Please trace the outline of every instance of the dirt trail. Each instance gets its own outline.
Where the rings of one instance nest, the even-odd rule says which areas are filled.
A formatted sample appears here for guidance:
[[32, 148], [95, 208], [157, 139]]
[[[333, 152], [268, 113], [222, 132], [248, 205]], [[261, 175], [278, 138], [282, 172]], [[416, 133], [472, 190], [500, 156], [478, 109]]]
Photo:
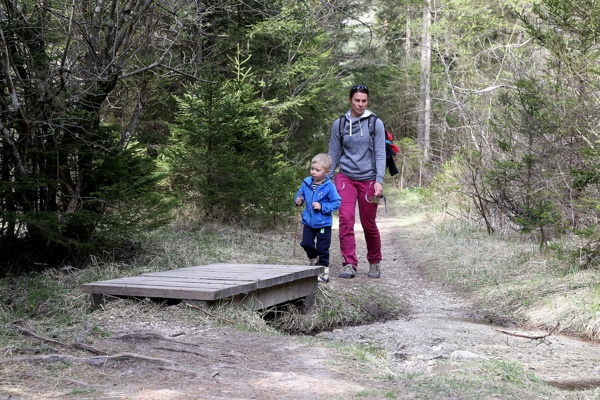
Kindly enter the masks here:
[[[481, 316], [469, 303], [445, 288], [430, 282], [419, 265], [411, 260], [405, 246], [409, 242], [403, 239], [396, 221], [383, 217], [379, 224], [384, 237], [385, 270], [381, 282], [376, 282], [382, 287], [396, 292], [411, 303], [411, 315], [410, 319], [347, 328], [321, 334], [326, 338], [348, 342], [373, 343], [384, 348], [393, 355], [395, 373], [430, 371], [438, 361], [450, 358], [485, 358], [508, 361], [517, 361], [546, 382], [572, 389], [600, 385], [600, 344], [561, 335], [552, 335], [541, 341], [508, 335], [498, 330], [530, 336], [542, 336], [548, 332], [494, 326], [481, 322]], [[355, 282], [335, 281], [334, 285], [354, 285], [371, 284], [363, 271]]]
[[[304, 338], [285, 336], [273, 336], [241, 331], [232, 327], [214, 328], [190, 324], [189, 319], [178, 317], [181, 313], [167, 311], [158, 315], [151, 313], [133, 316], [109, 306], [108, 310], [91, 315], [101, 328], [115, 335], [150, 332], [165, 336], [99, 339], [89, 345], [112, 354], [135, 354], [155, 357], [152, 362], [131, 358], [107, 362], [101, 367], [77, 363], [58, 366], [52, 376], [31, 364], [12, 364], [0, 372], [0, 399], [44, 399], [55, 398], [78, 399], [293, 399], [356, 398], [356, 394], [376, 387], [379, 394], [383, 385], [395, 386], [399, 383], [376, 381], [354, 371], [333, 346], [314, 345]], [[333, 257], [331, 286], [349, 289], [375, 285], [410, 301], [412, 311], [410, 319], [363, 326], [349, 327], [319, 334], [321, 339], [354, 343], [375, 343], [390, 353], [390, 369], [396, 373], [429, 371], [444, 359], [479, 357], [518, 361], [545, 380], [575, 385], [584, 382], [597, 382], [600, 375], [600, 348], [595, 344], [561, 336], [552, 336], [543, 343], [501, 334], [489, 325], [478, 323], [478, 315], [471, 305], [449, 291], [428, 281], [422, 269], [409, 258], [398, 222], [382, 213], [379, 221], [383, 238], [384, 265], [382, 279], [367, 279], [365, 267], [361, 267], [356, 279], [344, 280], [338, 278], [340, 260]], [[359, 257], [365, 258], [360, 229], [357, 225]], [[331, 253], [337, 254], [335, 242]]]

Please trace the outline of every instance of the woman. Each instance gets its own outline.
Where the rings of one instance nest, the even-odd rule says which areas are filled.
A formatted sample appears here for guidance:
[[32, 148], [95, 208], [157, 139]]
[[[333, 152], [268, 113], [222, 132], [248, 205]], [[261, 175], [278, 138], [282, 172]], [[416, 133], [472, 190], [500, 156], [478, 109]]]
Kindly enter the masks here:
[[[328, 153], [332, 159], [331, 175], [339, 165], [339, 171], [335, 178], [335, 184], [342, 201], [339, 211], [339, 227], [340, 249], [344, 262], [339, 278], [353, 278], [358, 268], [358, 260], [356, 254], [356, 243], [354, 230], [356, 202], [358, 202], [359, 213], [367, 247], [367, 259], [370, 265], [368, 277], [378, 279], [381, 275], [381, 244], [379, 231], [375, 221], [378, 207], [378, 200], [383, 196], [383, 183], [386, 165], [385, 132], [383, 122], [367, 109], [370, 91], [363, 85], [357, 85], [352, 87], [349, 93], [350, 110], [333, 123]], [[369, 123], [374, 124], [374, 129], [369, 130]]]

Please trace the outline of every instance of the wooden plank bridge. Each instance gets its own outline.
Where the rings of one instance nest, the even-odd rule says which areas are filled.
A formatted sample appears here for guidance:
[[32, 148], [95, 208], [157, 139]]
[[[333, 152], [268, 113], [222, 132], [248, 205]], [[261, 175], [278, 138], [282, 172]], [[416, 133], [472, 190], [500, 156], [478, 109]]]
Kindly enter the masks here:
[[146, 273], [140, 275], [90, 283], [82, 285], [81, 290], [92, 295], [92, 308], [97, 307], [111, 299], [122, 297], [129, 297], [189, 301], [197, 305], [208, 307], [218, 302], [229, 301], [242, 304], [254, 310], [259, 310], [292, 301], [303, 299], [310, 305], [318, 284], [317, 276], [324, 271], [324, 267], [317, 266], [255, 264], [227, 264], [223, 263], [189, 267], [169, 271]]

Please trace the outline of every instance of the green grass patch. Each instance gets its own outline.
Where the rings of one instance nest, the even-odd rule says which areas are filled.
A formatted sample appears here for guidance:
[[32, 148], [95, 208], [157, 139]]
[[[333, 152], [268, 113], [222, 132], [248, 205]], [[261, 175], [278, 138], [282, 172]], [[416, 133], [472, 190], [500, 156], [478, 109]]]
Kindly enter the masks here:
[[510, 362], [486, 360], [487, 361], [473, 361], [457, 363], [450, 361], [441, 364], [436, 370], [429, 373], [407, 375], [398, 377], [398, 381], [403, 383], [404, 391], [412, 394], [402, 398], [435, 399], [450, 399], [455, 398], [463, 400], [504, 399], [541, 399], [556, 398], [557, 390], [545, 384], [531, 372], [523, 370], [519, 364]]

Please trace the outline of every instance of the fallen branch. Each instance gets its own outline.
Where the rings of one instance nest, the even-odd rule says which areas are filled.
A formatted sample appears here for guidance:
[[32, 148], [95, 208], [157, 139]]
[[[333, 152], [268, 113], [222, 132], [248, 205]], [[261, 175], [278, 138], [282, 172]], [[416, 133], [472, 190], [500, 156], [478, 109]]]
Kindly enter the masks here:
[[529, 335], [516, 333], [503, 330], [495, 328], [496, 331], [512, 336], [534, 340], [543, 340], [550, 336], [560, 325], [560, 321], [556, 326], [547, 333], [542, 335]]

